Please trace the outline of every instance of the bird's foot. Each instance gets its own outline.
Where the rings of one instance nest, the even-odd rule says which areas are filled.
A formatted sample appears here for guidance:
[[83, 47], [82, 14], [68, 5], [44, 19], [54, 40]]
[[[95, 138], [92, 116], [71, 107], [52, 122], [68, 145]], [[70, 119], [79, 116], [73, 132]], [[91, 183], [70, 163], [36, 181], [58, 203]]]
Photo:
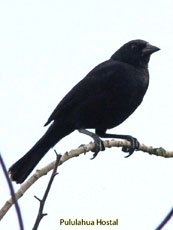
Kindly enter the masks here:
[[93, 157], [90, 159], [93, 159], [98, 155], [99, 151], [104, 151], [105, 149], [105, 147], [102, 140], [100, 139], [98, 135], [89, 131], [85, 129], [79, 129], [78, 131], [81, 133], [85, 134], [93, 138], [95, 145], [95, 146], [92, 151], [93, 153], [94, 151]]
[[90, 159], [92, 160], [97, 156], [100, 151], [104, 151], [105, 149], [105, 147], [103, 141], [98, 137], [94, 139], [94, 142], [95, 146], [93, 150], [91, 151], [94, 152], [93, 157]]
[[127, 158], [133, 154], [135, 150], [139, 150], [140, 143], [139, 143], [137, 139], [131, 136], [130, 137], [129, 135], [127, 140], [131, 143], [131, 146], [129, 147], [123, 147], [122, 150], [123, 152], [127, 152], [130, 153], [126, 156], [124, 157]]

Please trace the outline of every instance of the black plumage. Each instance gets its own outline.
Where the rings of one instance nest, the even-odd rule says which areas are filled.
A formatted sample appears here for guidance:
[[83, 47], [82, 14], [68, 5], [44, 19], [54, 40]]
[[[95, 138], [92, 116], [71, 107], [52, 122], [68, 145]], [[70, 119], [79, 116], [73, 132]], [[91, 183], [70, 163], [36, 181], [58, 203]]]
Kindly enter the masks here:
[[[18, 183], [22, 183], [41, 159], [47, 152], [53, 146], [64, 137], [75, 130], [77, 130], [92, 137], [96, 143], [94, 158], [100, 150], [104, 150], [104, 146], [103, 143], [99, 137], [112, 137], [126, 139], [131, 142], [131, 147], [128, 149], [123, 149], [131, 155], [139, 146], [139, 143], [136, 138], [126, 135], [107, 134], [106, 130], [117, 126], [129, 117], [141, 103], [148, 87], [149, 81], [148, 64], [151, 54], [159, 50], [159, 48], [151, 45], [145, 41], [141, 40], [134, 40], [127, 43], [114, 53], [110, 59], [98, 65], [84, 78], [75, 86], [71, 90], [62, 100], [55, 109], [44, 126], [51, 124], [47, 131], [39, 141], [20, 159], [9, 169], [12, 179]], [[96, 129], [96, 134], [92, 133], [85, 129]]]

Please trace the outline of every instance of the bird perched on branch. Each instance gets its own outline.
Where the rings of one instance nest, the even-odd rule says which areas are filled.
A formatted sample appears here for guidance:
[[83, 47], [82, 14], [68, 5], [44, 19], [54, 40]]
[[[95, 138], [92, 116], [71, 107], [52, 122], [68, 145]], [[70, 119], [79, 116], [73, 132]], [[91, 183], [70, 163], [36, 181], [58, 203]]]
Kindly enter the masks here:
[[[18, 183], [22, 183], [27, 177], [42, 158], [48, 151], [51, 148], [63, 138], [76, 130], [92, 137], [95, 143], [95, 153], [93, 159], [98, 153], [98, 152], [105, 149], [103, 142], [100, 138], [117, 138], [129, 140], [132, 146], [122, 150], [131, 154], [140, 147], [137, 139], [129, 135], [106, 134], [106, 131], [117, 126], [127, 119], [136, 109], [141, 103], [148, 87], [149, 79], [148, 65], [151, 54], [161, 49], [151, 45], [147, 42], [142, 40], [132, 40], [121, 47], [112, 55], [110, 59], [100, 64], [88, 73], [86, 77], [81, 80], [77, 85], [73, 87], [70, 91], [61, 101], [57, 106], [49, 118], [45, 125], [46, 126], [50, 124], [50, 126], [46, 132], [36, 144], [20, 159], [10, 167], [9, 172], [12, 179]], [[85, 129], [95, 129], [95, 133], [91, 132]]]

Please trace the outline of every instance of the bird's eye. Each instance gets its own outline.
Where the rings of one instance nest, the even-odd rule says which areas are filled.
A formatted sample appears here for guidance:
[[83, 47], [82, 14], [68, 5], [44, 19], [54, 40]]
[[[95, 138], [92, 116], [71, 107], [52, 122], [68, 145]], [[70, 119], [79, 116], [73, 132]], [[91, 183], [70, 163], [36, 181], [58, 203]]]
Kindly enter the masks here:
[[136, 45], [134, 44], [132, 44], [131, 47], [134, 51], [136, 49]]

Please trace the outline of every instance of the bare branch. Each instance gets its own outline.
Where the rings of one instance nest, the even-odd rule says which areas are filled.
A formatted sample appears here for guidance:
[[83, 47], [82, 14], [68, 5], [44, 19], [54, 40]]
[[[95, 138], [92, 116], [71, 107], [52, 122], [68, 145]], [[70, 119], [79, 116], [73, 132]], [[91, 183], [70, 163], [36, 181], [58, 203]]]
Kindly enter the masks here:
[[156, 229], [157, 230], [161, 230], [168, 222], [171, 218], [172, 216], [173, 218], [173, 207], [170, 211], [161, 223]]
[[[43, 168], [39, 170], [37, 170], [35, 174], [29, 178], [26, 182], [22, 184], [20, 188], [16, 193], [15, 195], [17, 201], [39, 178], [46, 174], [55, 167], [55, 162], [57, 161], [54, 161], [49, 164]], [[63, 164], [65, 162], [71, 158], [78, 156], [81, 154], [91, 151], [94, 149], [95, 145], [94, 143], [91, 143], [87, 145], [83, 145], [78, 148], [74, 150], [72, 150], [63, 154], [60, 160], [59, 165]], [[159, 148], [155, 148], [141, 144], [139, 150], [140, 151], [146, 152], [151, 155], [159, 156], [167, 158], [169, 158], [173, 157], [173, 151], [168, 151], [161, 147]], [[109, 148], [114, 147], [130, 147], [130, 143], [127, 141], [110, 140], [106, 140], [103, 142], [105, 147]], [[0, 211], [0, 221], [3, 217], [14, 203], [12, 199], [9, 199], [4, 205]]]
[[48, 215], [45, 213], [43, 213], [43, 209], [45, 204], [45, 202], [47, 198], [52, 184], [54, 179], [57, 174], [57, 169], [61, 156], [62, 155], [58, 155], [55, 150], [54, 150], [56, 154], [57, 158], [55, 163], [55, 167], [54, 168], [51, 176], [47, 187], [43, 197], [44, 198], [40, 199], [39, 198], [35, 196], [35, 197], [40, 203], [39, 211], [37, 216], [36, 221], [34, 225], [33, 230], [39, 229], [38, 228], [39, 224], [42, 219], [45, 215]]
[[3, 171], [7, 181], [9, 188], [12, 198], [11, 198], [15, 206], [18, 219], [20, 230], [24, 230], [23, 222], [22, 219], [21, 215], [20, 208], [17, 201], [13, 187], [13, 186], [9, 178], [7, 170], [5, 164], [1, 155], [0, 153], [0, 163], [2, 167]]

